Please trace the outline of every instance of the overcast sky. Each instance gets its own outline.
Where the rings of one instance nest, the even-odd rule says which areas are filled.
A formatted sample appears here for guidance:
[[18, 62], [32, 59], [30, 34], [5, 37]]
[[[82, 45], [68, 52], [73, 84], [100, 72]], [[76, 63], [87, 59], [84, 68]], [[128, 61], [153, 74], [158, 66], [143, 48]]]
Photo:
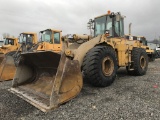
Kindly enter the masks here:
[[87, 23], [89, 19], [104, 14], [109, 10], [113, 12], [121, 12], [121, 14], [126, 16], [125, 21], [125, 34], [128, 34], [128, 25], [131, 21], [132, 25], [132, 34], [135, 35], [146, 36], [150, 40], [155, 38], [159, 38], [160, 34], [160, 0], [0, 0], [0, 36], [4, 33], [8, 33], [17, 37], [21, 32], [37, 32], [49, 28], [58, 29], [63, 31], [63, 35], [68, 34], [72, 34], [76, 33], [83, 34], [89, 34], [89, 30], [87, 28]]

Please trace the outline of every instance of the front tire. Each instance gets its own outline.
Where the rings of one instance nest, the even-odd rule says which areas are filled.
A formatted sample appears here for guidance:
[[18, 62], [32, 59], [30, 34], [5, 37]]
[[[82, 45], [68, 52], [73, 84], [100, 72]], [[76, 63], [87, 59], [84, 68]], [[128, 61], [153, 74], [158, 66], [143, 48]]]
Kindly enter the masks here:
[[117, 61], [116, 53], [112, 47], [108, 46], [97, 46], [88, 51], [88, 52], [85, 56], [82, 65], [82, 71], [84, 80], [88, 82], [94, 86], [103, 87], [109, 86], [114, 81], [116, 77], [116, 73], [118, 68]]

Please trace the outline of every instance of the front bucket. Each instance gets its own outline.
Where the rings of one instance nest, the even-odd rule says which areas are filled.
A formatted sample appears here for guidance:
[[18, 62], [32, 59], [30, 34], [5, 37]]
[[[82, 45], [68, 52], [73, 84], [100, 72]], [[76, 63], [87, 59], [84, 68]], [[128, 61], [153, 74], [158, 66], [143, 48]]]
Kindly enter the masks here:
[[11, 80], [13, 79], [16, 69], [14, 62], [14, 60], [12, 56], [5, 56], [3, 60], [0, 65], [0, 81]]
[[61, 104], [68, 101], [78, 95], [82, 87], [82, 77], [79, 64], [78, 61], [67, 59], [64, 53], [62, 54], [61, 55], [50, 51], [44, 51], [46, 52], [42, 52], [24, 53], [22, 55], [22, 60], [17, 68], [17, 70], [14, 78], [12, 87], [10, 91], [15, 94], [27, 101], [41, 110], [45, 112], [55, 108], [59, 106]]

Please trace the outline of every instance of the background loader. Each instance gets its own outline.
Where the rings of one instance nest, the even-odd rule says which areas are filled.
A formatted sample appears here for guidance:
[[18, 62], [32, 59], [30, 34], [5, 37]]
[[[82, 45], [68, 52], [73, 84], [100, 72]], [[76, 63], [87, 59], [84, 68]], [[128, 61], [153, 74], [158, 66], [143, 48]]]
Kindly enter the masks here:
[[143, 36], [139, 37], [138, 36], [138, 41], [139, 39], [141, 43], [142, 41], [142, 46], [141, 47], [145, 49], [146, 49], [146, 50], [148, 57], [148, 58], [150, 62], [155, 61], [156, 55], [156, 51], [155, 50], [150, 48], [148, 45], [148, 43], [145, 37]]
[[[15, 73], [13, 68], [12, 67], [13, 62], [14, 64], [13, 55], [15, 54], [19, 47], [20, 46], [18, 42], [18, 38], [11, 38], [9, 37], [4, 39], [4, 43], [0, 48], [0, 81], [7, 80], [11, 78], [13, 78], [14, 73]], [[6, 71], [6, 73], [4, 76], [3, 71]], [[8, 66], [6, 68], [8, 69], [3, 69], [6, 67], [4, 66]]]
[[155, 60], [155, 56], [156, 56], [155, 50], [152, 49], [147, 45], [148, 43], [145, 37], [143, 36], [132, 36], [131, 33], [131, 27], [132, 23], [130, 23], [129, 26], [129, 35], [125, 35], [126, 39], [133, 40], [139, 40], [141, 42], [140, 47], [145, 49], [147, 53], [148, 57], [148, 59], [150, 62]]
[[6, 41], [5, 39], [5, 44], [11, 42], [11, 45], [9, 45], [6, 51], [5, 52], [5, 57], [2, 62], [0, 68], [0, 81], [9, 80], [13, 79], [15, 73], [16, 67], [15, 69], [15, 65], [17, 58], [21, 52], [25, 52], [32, 48], [37, 42], [37, 35], [36, 33], [26, 32], [22, 32], [24, 33], [20, 33], [19, 40], [17, 38], [13, 38], [12, 42], [11, 40]]
[[[6, 37], [8, 38], [4, 38], [3, 44], [0, 48], [0, 53], [1, 55], [4, 54], [8, 54], [6, 53], [11, 54], [12, 54], [17, 50], [19, 46], [18, 41], [18, 39], [16, 38]], [[10, 53], [11, 52], [13, 53]]]
[[40, 34], [40, 40], [39, 44], [37, 44], [36, 48], [35, 46], [35, 51], [53, 51], [57, 53], [60, 53], [62, 49], [62, 40], [61, 42], [62, 31], [60, 30], [51, 29], [47, 29], [39, 32]]
[[160, 58], [160, 46], [156, 48], [156, 58]]
[[[1, 81], [4, 80], [9, 80], [13, 79], [14, 75], [16, 70], [15, 65], [17, 66], [17, 63], [18, 65], [20, 58], [21, 60], [20, 54], [23, 53], [29, 52], [35, 50], [33, 51], [39, 50], [43, 51], [48, 49], [49, 50], [53, 50], [58, 53], [61, 51], [62, 47], [60, 39], [58, 35], [61, 35], [61, 31], [57, 30], [47, 29], [48, 30], [40, 31], [40, 35], [41, 37], [39, 42], [38, 43], [37, 35], [36, 33], [28, 32], [24, 32], [20, 34], [19, 38], [19, 42], [21, 45], [17, 51], [15, 52], [14, 50], [14, 61], [13, 63], [13, 58], [7, 59], [3, 62], [3, 66], [1, 67], [0, 74]], [[12, 72], [11, 71], [9, 76], [8, 72], [9, 68], [10, 70], [11, 68]], [[54, 35], [55, 39], [53, 42], [51, 39]], [[7, 62], [10, 60], [12, 62]]]
[[141, 42], [139, 43], [141, 43], [139, 47], [140, 47], [145, 49], [148, 56], [149, 63], [150, 62], [155, 60], [155, 50], [151, 49], [147, 44], [147, 41], [145, 37], [143, 36], [135, 36], [129, 35], [125, 35], [126, 39], [133, 40], [137, 40]]
[[[124, 35], [124, 17], [119, 13], [112, 13], [108, 12], [107, 14], [96, 17], [94, 20], [90, 20], [90, 25], [94, 24], [93, 31], [94, 29], [94, 37], [90, 40], [88, 35], [88, 37], [78, 37], [74, 35], [70, 38], [62, 37], [63, 44], [63, 48], [61, 54], [59, 54], [51, 50], [38, 51], [38, 50], [28, 53], [22, 53], [21, 55], [22, 59], [18, 65], [16, 73], [14, 78], [12, 87], [10, 91], [15, 94], [27, 101], [41, 110], [45, 112], [55, 108], [61, 104], [70, 100], [78, 95], [81, 90], [84, 80], [95, 86], [101, 87], [105, 87], [111, 84], [115, 80], [118, 67], [125, 67], [129, 74], [138, 75], [145, 75], [148, 67], [148, 58], [145, 49], [140, 47], [141, 42], [137, 40], [131, 40], [127, 39]], [[55, 37], [48, 36], [47, 38], [51, 38], [55, 40]], [[61, 38], [60, 36], [57, 38]]]
[[[21, 53], [41, 51], [45, 51], [49, 50], [53, 51], [57, 53], [61, 53], [60, 52], [62, 48], [62, 42], [60, 41], [60, 37], [62, 33], [61, 32], [60, 30], [51, 29], [47, 29], [39, 32], [40, 36], [40, 40], [38, 42], [37, 39], [37, 35], [35, 38], [34, 35], [31, 37], [33, 41], [34, 42], [30, 42], [31, 40], [30, 38], [28, 41], [26, 37], [25, 40], [23, 36], [26, 36], [22, 34], [23, 35], [21, 40], [20, 40], [22, 44], [21, 49], [24, 52], [18, 52], [20, 53], [16, 55], [14, 59], [15, 61], [15, 65], [19, 64], [21, 57]], [[54, 36], [54, 40], [53, 38]]]

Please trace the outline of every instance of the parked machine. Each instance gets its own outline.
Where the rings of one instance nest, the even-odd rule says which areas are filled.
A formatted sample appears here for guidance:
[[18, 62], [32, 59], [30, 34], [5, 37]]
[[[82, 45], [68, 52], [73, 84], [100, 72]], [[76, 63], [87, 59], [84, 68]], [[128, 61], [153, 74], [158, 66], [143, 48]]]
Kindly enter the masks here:
[[[27, 52], [31, 50], [35, 45], [36, 47], [36, 45], [38, 42], [37, 33], [31, 32], [22, 32], [24, 33], [20, 33], [19, 38], [20, 47], [19, 48], [14, 55], [14, 63], [12, 64], [14, 68], [15, 68], [15, 66], [19, 63], [16, 63], [20, 61], [18, 61], [21, 53]], [[13, 78], [15, 76], [12, 76], [12, 80]], [[3, 74], [8, 74], [6, 73], [5, 73]]]
[[62, 31], [60, 30], [51, 29], [47, 29], [43, 31], [40, 31], [40, 37], [41, 35], [40, 39], [41, 39], [39, 43], [37, 48], [35, 49], [38, 51], [54, 51], [56, 53], [60, 53], [62, 49], [62, 40], [61, 42]]
[[22, 32], [24, 33], [20, 33], [19, 38], [19, 42], [21, 45], [21, 49], [20, 47], [19, 51], [24, 52], [28, 51], [38, 43], [37, 33], [31, 32]]
[[48, 36], [42, 36], [42, 40], [47, 41], [55, 41], [57, 37], [59, 43], [63, 40], [63, 46], [62, 50], [60, 54], [52, 50], [50, 45], [45, 43], [41, 46], [42, 45], [38, 46], [39, 49], [26, 53], [22, 53], [13, 82], [12, 88], [9, 90], [13, 93], [45, 112], [58, 107], [59, 105], [72, 99], [78, 95], [81, 90], [84, 80], [93, 85], [93, 86], [104, 87], [111, 85], [115, 79], [118, 67], [126, 67], [127, 72], [134, 75], [145, 75], [148, 67], [148, 59], [147, 54], [145, 49], [140, 47], [142, 43], [137, 40], [130, 40], [124, 37], [124, 17], [119, 13], [112, 13], [108, 12], [109, 13], [97, 17], [89, 22], [94, 24], [93, 31], [94, 29], [94, 36], [91, 40], [88, 36], [79, 36], [75, 35], [71, 38], [61, 37], [60, 31], [53, 35], [49, 32]]
[[[1, 64], [0, 69], [0, 81], [11, 80], [13, 79], [16, 69], [15, 66], [15, 61], [17, 60], [16, 58], [18, 57], [21, 52], [25, 52], [32, 48], [37, 42], [37, 35], [36, 33], [26, 32], [22, 32], [24, 33], [20, 33], [19, 40], [16, 38], [15, 38], [11, 41], [10, 39], [8, 40], [7, 38], [8, 41], [5, 40], [5, 44], [11, 42], [11, 44], [12, 45], [9, 45], [7, 50], [11, 50], [9, 51], [11, 52], [5, 51], [7, 56], [5, 58]], [[13, 47], [12, 48], [12, 49], [9, 48]]]
[[160, 58], [160, 46], [156, 48], [156, 58]]
[[[15, 54], [19, 47], [20, 46], [18, 42], [18, 38], [16, 38], [8, 37], [4, 39], [4, 43], [0, 48], [0, 81], [7, 80], [11, 78], [13, 78], [14, 74], [15, 73], [13, 68], [12, 67], [13, 62], [14, 64], [13, 55]], [[3, 71], [6, 71], [6, 73], [4, 76]], [[6, 66], [8, 67], [5, 67]]]
[[156, 51], [152, 49], [148, 46], [148, 43], [145, 37], [143, 36], [139, 37], [138, 36], [138, 41], [139, 39], [141, 43], [142, 41], [142, 46], [141, 47], [145, 49], [146, 49], [146, 50], [148, 57], [149, 61], [152, 62], [150, 61], [155, 61], [156, 55]]
[[[6, 53], [11, 54], [14, 52], [12, 51], [16, 51], [18, 48], [19, 47], [18, 40], [17, 38], [7, 37], [8, 38], [4, 38], [3, 42], [4, 42], [0, 48], [0, 53], [1, 55], [4, 54], [8, 54]], [[12, 53], [10, 53], [11, 51]]]
[[[19, 60], [21, 59], [21, 53], [23, 53], [39, 50], [53, 50], [58, 53], [60, 52], [62, 48], [62, 44], [60, 40], [60, 38], [56, 38], [59, 36], [55, 36], [58, 34], [56, 33], [61, 34], [61, 31], [57, 30], [47, 29], [46, 30], [40, 31], [40, 34], [41, 38], [39, 42], [38, 43], [37, 35], [36, 33], [26, 32], [21, 33], [19, 37], [19, 41], [21, 45], [20, 46], [18, 50], [13, 53], [15, 53], [13, 57], [9, 59], [11, 59], [10, 62], [5, 61], [4, 60], [3, 65], [0, 70], [0, 75], [1, 81], [8, 80], [14, 79], [13, 78], [16, 70], [15, 65], [19, 64]], [[50, 37], [54, 37], [53, 36], [55, 37], [55, 41], [50, 40], [49, 36]], [[9, 73], [12, 75], [8, 75], [8, 70], [10, 69], [13, 71]], [[46, 46], [48, 47], [45, 47]]]
[[[51, 29], [47, 29], [39, 32], [40, 36], [40, 39], [37, 43], [37, 37], [35, 37], [36, 39], [36, 43], [33, 44], [33, 43], [26, 44], [22, 45], [21, 50], [22, 48], [23, 53], [30, 52], [50, 50], [56, 52], [56, 53], [60, 53], [60, 52], [62, 48], [62, 42], [60, 41], [61, 31], [59, 30]], [[16, 65], [19, 64], [20, 58], [21, 60], [20, 54], [22, 53], [18, 54], [17, 55], [15, 58], [15, 63]], [[24, 41], [26, 40], [21, 40]], [[21, 42], [24, 43], [26, 42]], [[54, 36], [54, 40], [53, 38]]]
[[132, 36], [131, 33], [131, 27], [132, 23], [130, 23], [129, 26], [129, 34], [124, 36], [127, 38], [125, 39], [134, 40], [138, 40], [143, 44], [140, 44], [140, 47], [145, 49], [147, 53], [148, 57], [148, 59], [150, 62], [155, 60], [155, 55], [156, 57], [155, 52], [155, 50], [151, 49], [148, 45], [148, 43], [145, 37], [143, 36]]

